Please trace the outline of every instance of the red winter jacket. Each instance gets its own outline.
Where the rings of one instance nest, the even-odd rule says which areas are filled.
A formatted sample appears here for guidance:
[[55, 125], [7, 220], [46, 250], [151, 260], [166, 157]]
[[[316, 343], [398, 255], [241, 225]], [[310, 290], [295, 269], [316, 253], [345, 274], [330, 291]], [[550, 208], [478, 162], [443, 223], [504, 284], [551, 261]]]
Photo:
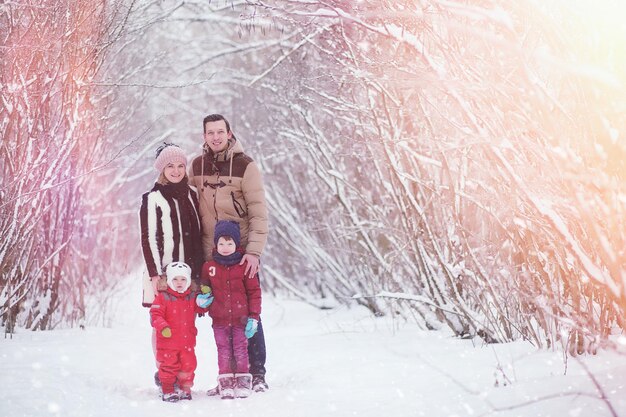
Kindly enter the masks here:
[[209, 313], [213, 320], [214, 325], [245, 325], [249, 317], [258, 320], [261, 312], [261, 290], [258, 275], [253, 278], [249, 278], [244, 275], [245, 265], [236, 264], [231, 266], [225, 266], [210, 260], [203, 265], [201, 277], [201, 282], [211, 287], [214, 297], [214, 301], [209, 307]]
[[[150, 310], [151, 322], [152, 326], [156, 329], [157, 336], [156, 345], [157, 349], [179, 349], [195, 347], [197, 331], [195, 324], [196, 313], [206, 312], [206, 309], [202, 309], [196, 305], [196, 297], [197, 293], [193, 292], [189, 289], [183, 293], [178, 293], [168, 287], [166, 291], [160, 291], [153, 302]], [[172, 334], [170, 338], [166, 338], [160, 333], [166, 326], [170, 328]]]

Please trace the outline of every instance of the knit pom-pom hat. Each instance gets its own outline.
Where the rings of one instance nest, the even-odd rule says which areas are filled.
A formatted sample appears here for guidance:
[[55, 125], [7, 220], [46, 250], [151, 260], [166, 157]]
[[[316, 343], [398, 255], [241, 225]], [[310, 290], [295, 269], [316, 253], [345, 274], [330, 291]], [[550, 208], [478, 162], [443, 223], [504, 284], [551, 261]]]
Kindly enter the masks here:
[[174, 164], [181, 163], [187, 166], [187, 158], [185, 154], [182, 149], [178, 146], [174, 144], [170, 143], [165, 143], [157, 149], [157, 154], [154, 166], [160, 174], [164, 169], [170, 163]]
[[172, 290], [177, 291], [173, 284], [173, 280], [175, 277], [182, 276], [186, 278], [186, 286], [182, 291], [178, 291], [179, 293], [183, 293], [190, 287], [191, 283], [191, 269], [186, 263], [182, 262], [171, 262], [166, 268], [167, 284]]
[[221, 220], [217, 222], [215, 227], [214, 240], [214, 244], [217, 246], [218, 241], [220, 237], [225, 236], [230, 236], [234, 241], [237, 247], [239, 247], [241, 238], [240, 235], [240, 228], [238, 222], [232, 221]]

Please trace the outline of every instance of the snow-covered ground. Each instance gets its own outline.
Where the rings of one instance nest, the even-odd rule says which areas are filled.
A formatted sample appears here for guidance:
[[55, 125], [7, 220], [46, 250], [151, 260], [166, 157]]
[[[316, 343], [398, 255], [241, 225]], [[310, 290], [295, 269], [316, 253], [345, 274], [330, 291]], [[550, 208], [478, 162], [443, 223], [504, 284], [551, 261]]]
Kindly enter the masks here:
[[[626, 416], [626, 357], [624, 353], [601, 351], [598, 355], [583, 358], [584, 363], [595, 377], [604, 394], [599, 392], [592, 379], [575, 358], [568, 360], [566, 376], [562, 353], [537, 351], [524, 342], [489, 346], [475, 345], [469, 340], [459, 340], [442, 331], [433, 332], [421, 331], [411, 324], [395, 322], [387, 318], [372, 318], [363, 308], [319, 310], [297, 301], [265, 297], [263, 317], [268, 348], [268, 380], [271, 390], [246, 399], [223, 400], [203, 394], [214, 385], [216, 374], [216, 355], [208, 317], [197, 320], [199, 331], [197, 351], [199, 365], [196, 375], [193, 400], [174, 404], [160, 402], [153, 381], [154, 368], [147, 311], [139, 306], [138, 287], [129, 284], [127, 296], [121, 299], [112, 328], [95, 328], [41, 332], [20, 331], [11, 339], [0, 339], [0, 416], [12, 417], [73, 416], [214, 416], [318, 417], [322, 416], [401, 417], [537, 416], [574, 417]], [[615, 413], [600, 398], [607, 395]]]

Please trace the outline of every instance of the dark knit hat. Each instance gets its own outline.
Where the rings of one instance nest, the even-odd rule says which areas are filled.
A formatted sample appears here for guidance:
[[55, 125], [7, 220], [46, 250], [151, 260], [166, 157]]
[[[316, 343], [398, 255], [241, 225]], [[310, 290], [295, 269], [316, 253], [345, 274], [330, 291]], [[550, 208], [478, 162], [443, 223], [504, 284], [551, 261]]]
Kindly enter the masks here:
[[220, 237], [225, 236], [231, 236], [238, 248], [240, 245], [240, 228], [238, 222], [232, 221], [221, 220], [217, 222], [215, 227], [214, 238], [214, 243], [217, 247], [217, 243]]

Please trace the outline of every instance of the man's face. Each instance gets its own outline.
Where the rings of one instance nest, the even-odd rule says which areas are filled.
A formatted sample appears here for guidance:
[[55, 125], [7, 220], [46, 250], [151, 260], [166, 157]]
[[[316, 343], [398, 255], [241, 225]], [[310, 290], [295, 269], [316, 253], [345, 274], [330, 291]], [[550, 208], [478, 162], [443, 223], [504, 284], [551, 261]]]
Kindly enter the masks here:
[[205, 129], [204, 138], [206, 143], [214, 153], [220, 152], [226, 149], [228, 144], [228, 139], [232, 138], [232, 132], [227, 132], [226, 124], [224, 120], [220, 120], [216, 121], [208, 122], [205, 125]]

